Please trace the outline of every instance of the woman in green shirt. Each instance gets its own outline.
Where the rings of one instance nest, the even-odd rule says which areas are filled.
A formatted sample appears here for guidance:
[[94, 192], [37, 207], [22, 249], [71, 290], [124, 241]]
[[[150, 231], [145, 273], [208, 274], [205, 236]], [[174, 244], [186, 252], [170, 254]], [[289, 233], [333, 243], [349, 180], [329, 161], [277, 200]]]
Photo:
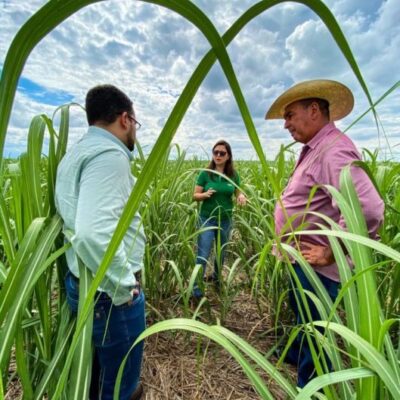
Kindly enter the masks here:
[[[246, 205], [246, 197], [231, 183], [234, 182], [238, 187], [240, 184], [240, 178], [233, 165], [232, 152], [230, 145], [225, 140], [220, 140], [213, 146], [212, 153], [212, 160], [206, 169], [216, 171], [216, 173], [209, 171], [202, 171], [197, 178], [193, 199], [202, 203], [200, 210], [199, 225], [201, 229], [210, 227], [215, 228], [201, 232], [198, 237], [197, 255], [196, 264], [201, 264], [203, 268], [203, 280], [205, 276], [207, 261], [211, 251], [215, 239], [216, 255], [212, 279], [219, 288], [220, 266], [223, 265], [225, 246], [228, 240], [232, 224], [233, 195], [235, 195], [238, 204], [242, 205]], [[192, 294], [196, 298], [200, 298], [204, 295], [196, 283]]]

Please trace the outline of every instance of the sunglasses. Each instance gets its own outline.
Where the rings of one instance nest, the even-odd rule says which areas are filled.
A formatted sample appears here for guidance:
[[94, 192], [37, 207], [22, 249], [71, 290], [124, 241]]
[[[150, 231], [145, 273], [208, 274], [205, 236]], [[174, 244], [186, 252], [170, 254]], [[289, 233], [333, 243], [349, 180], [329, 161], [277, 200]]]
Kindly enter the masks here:
[[225, 151], [213, 150], [213, 155], [215, 156], [219, 156], [223, 157], [228, 153]]

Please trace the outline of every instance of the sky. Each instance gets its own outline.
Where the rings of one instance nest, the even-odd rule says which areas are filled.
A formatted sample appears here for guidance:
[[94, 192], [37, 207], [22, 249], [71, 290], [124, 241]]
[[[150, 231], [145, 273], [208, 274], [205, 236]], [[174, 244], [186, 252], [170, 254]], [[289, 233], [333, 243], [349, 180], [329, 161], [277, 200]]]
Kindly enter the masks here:
[[[199, 30], [177, 14], [159, 6], [132, 0], [108, 0], [85, 7], [62, 23], [41, 41], [29, 56], [20, 79], [7, 134], [4, 157], [15, 157], [26, 150], [26, 139], [31, 119], [38, 114], [52, 115], [58, 106], [71, 102], [84, 104], [86, 92], [97, 84], [109, 83], [120, 87], [133, 100], [136, 116], [142, 127], [138, 133], [138, 140], [146, 152], [150, 151], [191, 75], [210, 46]], [[350, 115], [336, 124], [343, 130], [369, 107], [367, 99], [349, 66], [325, 26], [308, 7], [294, 2], [285, 2], [268, 10], [248, 24], [228, 47], [228, 52], [267, 158], [273, 159], [281, 145], [288, 145], [292, 139], [283, 126], [283, 121], [265, 121], [265, 113], [277, 96], [296, 83], [310, 79], [331, 79], [340, 81], [351, 89], [355, 97], [355, 107]], [[375, 101], [400, 79], [400, 0], [325, 0], [344, 32], [372, 96]], [[201, 86], [173, 139], [191, 157], [208, 158], [213, 144], [222, 138], [231, 142], [234, 159], [257, 159], [229, 86], [220, 66], [216, 63]], [[347, 132], [360, 149], [379, 150], [380, 158], [400, 160], [400, 87], [377, 107], [382, 128], [378, 130], [371, 113]], [[0, 70], [13, 37], [24, 23], [46, 2], [42, 0], [0, 0]], [[208, 16], [221, 35], [257, 0], [192, 0]], [[69, 145], [76, 142], [87, 130], [85, 114], [79, 107], [72, 107], [71, 112]]]

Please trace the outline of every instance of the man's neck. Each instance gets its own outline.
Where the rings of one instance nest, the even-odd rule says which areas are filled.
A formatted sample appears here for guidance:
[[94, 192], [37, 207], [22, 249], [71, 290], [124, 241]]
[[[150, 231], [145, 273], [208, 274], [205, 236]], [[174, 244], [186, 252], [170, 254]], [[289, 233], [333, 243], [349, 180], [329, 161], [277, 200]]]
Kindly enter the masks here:
[[100, 122], [96, 122], [96, 123], [92, 125], [107, 131], [111, 134], [113, 135], [126, 145], [125, 140], [124, 134], [123, 133], [118, 127], [115, 123], [107, 124], [102, 123]]
[[316, 126], [316, 133], [317, 133], [323, 129], [326, 125], [330, 123], [329, 119], [322, 119], [319, 121], [317, 121]]
[[97, 122], [92, 125], [96, 127], [107, 131], [115, 136], [117, 136], [113, 129], [112, 128], [112, 124], [105, 124], [98, 122]]

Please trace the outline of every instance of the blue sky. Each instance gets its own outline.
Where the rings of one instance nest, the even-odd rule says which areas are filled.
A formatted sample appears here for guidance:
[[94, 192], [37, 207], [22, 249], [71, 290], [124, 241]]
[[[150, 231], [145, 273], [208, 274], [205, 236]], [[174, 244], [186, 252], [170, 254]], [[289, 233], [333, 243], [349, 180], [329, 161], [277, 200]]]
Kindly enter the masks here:
[[51, 105], [56, 107], [60, 105], [72, 102], [74, 98], [74, 95], [65, 91], [61, 89], [49, 89], [23, 76], [21, 76], [19, 80], [18, 87], [18, 91], [27, 97], [42, 104]]
[[[168, 10], [141, 1], [109, 0], [85, 7], [54, 30], [33, 50], [25, 66], [18, 88], [8, 132], [4, 154], [15, 156], [26, 150], [26, 137], [30, 121], [36, 114], [47, 113], [50, 117], [58, 106], [68, 102], [83, 103], [87, 90], [98, 83], [111, 83], [121, 88], [133, 99], [138, 120], [143, 124], [138, 138], [147, 151], [151, 149], [183, 88], [202, 57], [209, 49], [209, 45], [200, 32], [188, 22]], [[308, 8], [299, 4], [288, 2], [274, 7], [250, 23], [227, 48], [267, 157], [273, 158], [281, 144], [288, 144], [291, 138], [279, 121], [265, 121], [264, 116], [268, 107], [282, 91], [302, 80], [320, 78], [339, 80], [349, 86], [355, 95], [356, 105], [351, 115], [337, 125], [344, 128], [368, 107], [365, 96], [326, 28]], [[374, 100], [378, 98], [400, 79], [400, 61], [398, 56], [400, 48], [400, 6], [399, 0], [326, 0], [347, 38]], [[198, 92], [174, 138], [190, 154], [206, 157], [213, 143], [221, 137], [230, 141], [236, 158], [251, 159], [255, 156], [233, 97], [219, 65], [215, 65]], [[368, 116], [348, 132], [359, 148], [379, 149], [383, 158], [398, 157], [400, 137], [399, 90], [377, 108], [384, 130], [378, 133], [372, 117]], [[9, 0], [0, 2], [0, 69], [13, 37], [25, 21], [46, 2], [39, 0], [23, 1]], [[205, 12], [221, 34], [256, 1], [246, 0], [197, 0], [193, 2]], [[77, 107], [72, 109], [70, 143], [75, 142], [87, 130], [84, 112]]]

